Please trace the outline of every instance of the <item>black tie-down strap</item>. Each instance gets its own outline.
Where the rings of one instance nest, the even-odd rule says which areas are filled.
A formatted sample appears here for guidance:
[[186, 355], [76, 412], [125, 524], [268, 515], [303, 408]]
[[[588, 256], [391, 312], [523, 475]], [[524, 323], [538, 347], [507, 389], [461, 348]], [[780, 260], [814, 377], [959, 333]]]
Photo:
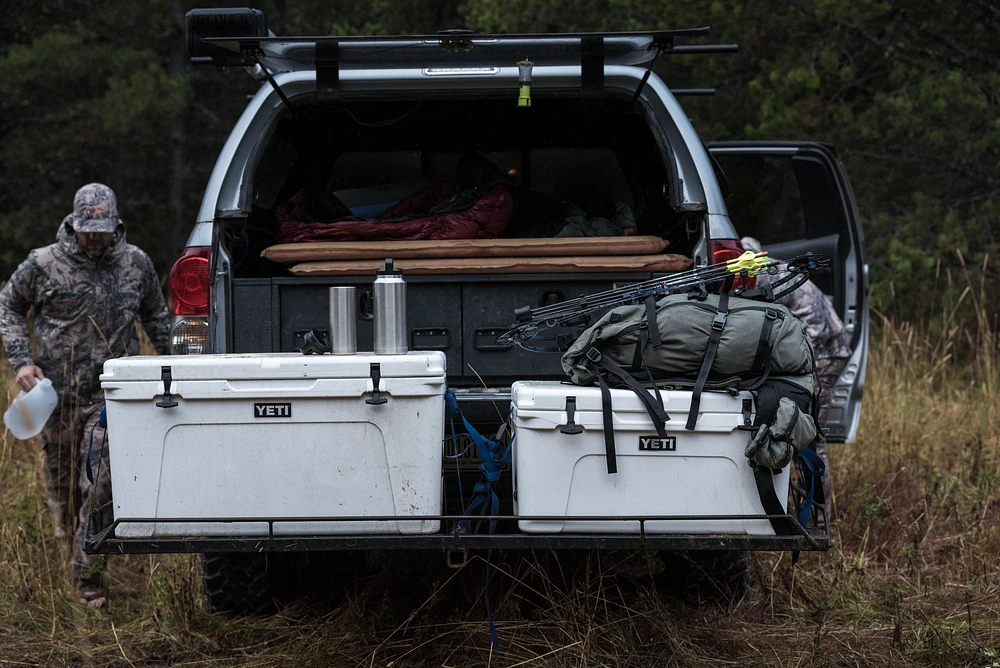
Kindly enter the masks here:
[[644, 304], [645, 308], [645, 317], [649, 340], [652, 346], [653, 350], [658, 350], [661, 346], [661, 339], [656, 315], [655, 302], [655, 298], [651, 295], [646, 297]]
[[774, 474], [770, 469], [759, 466], [754, 466], [754, 476], [758, 493], [763, 509], [767, 515], [783, 517], [771, 517], [769, 521], [776, 535], [793, 535], [798, 533], [780, 502], [775, 491], [773, 482]]
[[601, 375], [597, 375], [597, 379], [601, 391], [602, 401], [603, 426], [605, 441], [607, 468], [608, 474], [617, 474], [616, 447], [614, 437], [613, 412], [612, 398], [609, 387]]
[[[788, 397], [802, 409], [808, 408], [814, 403], [806, 391], [786, 381], [773, 381], [763, 385], [755, 392], [756, 414], [751, 430], [755, 431], [763, 426], [774, 422], [781, 397]], [[791, 535], [800, 533], [800, 530], [782, 506], [774, 489], [774, 472], [765, 467], [757, 466], [751, 462], [758, 494], [762, 507], [767, 515], [782, 515], [782, 517], [768, 519], [776, 535]], [[793, 552], [793, 564], [797, 559], [797, 552]], [[803, 530], [806, 524], [802, 524]]]
[[581, 43], [581, 101], [584, 109], [589, 110], [600, 108], [604, 101], [605, 63], [604, 38], [599, 36], [583, 37]]
[[765, 319], [761, 330], [754, 362], [751, 368], [751, 374], [757, 374], [757, 378], [751, 382], [740, 385], [740, 389], [754, 390], [762, 386], [769, 379], [772, 363], [770, 338], [775, 322], [783, 317], [777, 310], [767, 309], [765, 313]]
[[315, 59], [317, 96], [320, 103], [341, 102], [340, 77], [340, 61], [339, 44], [335, 41], [317, 41], [315, 45]]
[[721, 291], [716, 315], [712, 323], [712, 330], [700, 370], [692, 392], [691, 403], [688, 418], [685, 429], [694, 431], [699, 413], [701, 395], [709, 376], [719, 345], [728, 315], [730, 293], [733, 283], [733, 275], [729, 275], [723, 284]]
[[644, 356], [647, 344], [652, 343], [653, 351], [661, 347], [661, 341], [655, 314], [655, 301], [651, 295], [645, 302], [646, 312], [639, 331], [639, 339], [635, 345], [632, 363], [629, 370], [634, 376], [640, 374], [644, 371], [654, 391], [657, 403], [662, 409], [664, 405], [659, 387], [653, 376], [652, 372], [646, 363]]
[[[670, 419], [663, 408], [662, 403], [655, 400], [650, 396], [649, 392], [626, 371], [613, 361], [607, 359], [595, 348], [591, 348], [587, 354], [587, 358], [602, 369], [614, 376], [638, 396], [651, 419], [657, 434], [659, 438], [666, 438], [664, 424]], [[598, 373], [597, 378], [602, 395], [602, 407], [608, 474], [617, 473], [616, 450], [614, 435], [613, 410], [610, 389], [602, 374]]]

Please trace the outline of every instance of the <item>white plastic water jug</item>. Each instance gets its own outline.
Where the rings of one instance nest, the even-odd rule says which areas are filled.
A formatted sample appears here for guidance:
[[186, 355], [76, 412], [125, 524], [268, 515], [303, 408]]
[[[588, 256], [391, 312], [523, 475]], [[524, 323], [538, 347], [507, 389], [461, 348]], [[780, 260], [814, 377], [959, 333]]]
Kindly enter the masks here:
[[40, 433], [58, 403], [58, 397], [50, 379], [44, 378], [37, 382], [29, 392], [22, 391], [13, 401], [3, 416], [4, 423], [15, 437], [22, 440], [33, 437]]

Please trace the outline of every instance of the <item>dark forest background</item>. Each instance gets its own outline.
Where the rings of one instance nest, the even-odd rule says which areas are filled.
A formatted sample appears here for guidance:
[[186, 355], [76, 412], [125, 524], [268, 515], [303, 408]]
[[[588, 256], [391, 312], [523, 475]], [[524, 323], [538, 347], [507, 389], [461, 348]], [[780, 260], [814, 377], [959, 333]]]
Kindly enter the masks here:
[[[681, 99], [705, 140], [733, 138], [812, 139], [836, 144], [845, 160], [864, 219], [874, 307], [891, 317], [933, 323], [967, 286], [990, 285], [996, 277], [1000, 200], [1000, 4], [986, 0], [793, 0], [784, 2], [584, 0], [371, 0], [362, 3], [339, 0], [269, 0], [255, 4], [266, 12], [270, 28], [277, 34], [393, 34], [463, 28], [498, 32], [670, 28], [712, 25], [714, 41], [740, 43], [739, 54], [661, 59], [655, 69], [672, 86], [718, 87], [715, 97]], [[177, 0], [100, 3], [83, 0], [3, 0], [0, 11], [0, 281], [6, 279], [30, 248], [50, 243], [80, 184], [101, 180], [116, 189], [130, 239], [151, 254], [162, 276], [183, 247], [218, 150], [257, 83], [238, 69], [231, 71], [189, 65], [183, 38], [183, 13], [199, 4]], [[975, 311], [995, 318], [1000, 300], [995, 303]]]

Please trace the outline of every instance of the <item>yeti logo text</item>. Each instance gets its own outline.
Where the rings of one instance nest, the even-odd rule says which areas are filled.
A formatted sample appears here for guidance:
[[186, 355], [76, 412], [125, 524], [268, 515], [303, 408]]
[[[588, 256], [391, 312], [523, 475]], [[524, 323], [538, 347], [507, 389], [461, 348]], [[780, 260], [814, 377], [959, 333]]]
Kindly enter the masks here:
[[290, 418], [292, 414], [290, 403], [254, 403], [254, 418]]
[[676, 437], [672, 436], [661, 438], [650, 436], [639, 436], [639, 451], [676, 451]]

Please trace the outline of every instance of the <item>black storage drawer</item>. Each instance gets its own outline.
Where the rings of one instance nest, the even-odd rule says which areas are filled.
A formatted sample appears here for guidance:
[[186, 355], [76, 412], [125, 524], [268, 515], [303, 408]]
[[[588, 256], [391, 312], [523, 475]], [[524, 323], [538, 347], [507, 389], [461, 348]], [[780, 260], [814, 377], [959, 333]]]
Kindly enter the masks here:
[[[465, 365], [463, 375], [466, 382], [478, 381], [476, 374], [486, 379], [508, 384], [514, 380], [560, 380], [566, 378], [560, 366], [561, 353], [529, 351], [519, 347], [503, 348], [495, 345], [495, 337], [515, 321], [513, 310], [526, 305], [538, 307], [648, 279], [651, 274], [631, 274], [627, 275], [593, 275], [592, 279], [580, 280], [580, 276], [555, 275], [475, 277], [464, 285], [462, 293], [463, 313], [463, 354]], [[557, 332], [568, 334], [579, 333], [576, 329], [563, 329]], [[548, 346], [555, 342], [538, 340], [539, 345]], [[592, 321], [600, 317], [601, 313], [592, 314]], [[538, 336], [552, 336], [554, 332], [547, 332]]]
[[[494, 387], [508, 386], [515, 380], [564, 380], [559, 353], [532, 352], [519, 347], [503, 348], [496, 345], [495, 338], [515, 321], [513, 310], [526, 305], [537, 307], [650, 279], [650, 273], [632, 274], [553, 275], [406, 276], [409, 350], [440, 350], [446, 353], [448, 378], [455, 386], [481, 386], [481, 380]], [[357, 292], [357, 340], [359, 352], [373, 350], [372, 278], [364, 277], [315, 278], [235, 279], [233, 294], [233, 352], [293, 352], [300, 347], [303, 334], [311, 329], [328, 330], [328, 287], [339, 285], [354, 285]], [[577, 335], [582, 327], [560, 329], [558, 333]], [[538, 345], [551, 346], [553, 341], [538, 340]], [[591, 322], [600, 317], [600, 312], [591, 315]], [[539, 336], [553, 336], [551, 331]]]
[[[279, 352], [291, 352], [298, 349], [303, 334], [310, 329], [328, 330], [329, 306], [327, 289], [333, 285], [356, 285], [357, 345], [359, 351], [373, 351], [372, 279], [350, 278], [324, 284], [281, 282], [278, 308], [280, 328]], [[407, 281], [407, 314], [410, 350], [440, 350], [446, 353], [448, 375], [461, 374], [462, 365], [460, 340], [461, 308], [461, 287], [457, 284], [436, 284]]]

